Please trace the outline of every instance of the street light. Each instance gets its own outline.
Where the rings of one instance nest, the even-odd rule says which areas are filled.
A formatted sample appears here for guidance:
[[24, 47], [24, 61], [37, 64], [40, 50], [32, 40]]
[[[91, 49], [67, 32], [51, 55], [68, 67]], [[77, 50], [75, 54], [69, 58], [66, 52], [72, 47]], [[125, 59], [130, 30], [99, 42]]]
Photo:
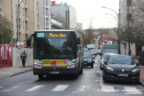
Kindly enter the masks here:
[[103, 6], [102, 8], [108, 9], [112, 11], [116, 14], [116, 15], [118, 19], [118, 13], [114, 10], [111, 8]]
[[19, 0], [17, 2], [17, 7], [16, 11], [17, 9], [16, 13], [17, 17], [16, 16], [17, 29], [17, 39], [16, 40], [18, 43], [19, 39], [19, 29], [20, 31], [19, 24], [20, 24], [19, 21], [20, 11], [20, 7], [23, 1], [24, 2], [23, 0], [19, 1], [21, 0]]
[[[115, 16], [111, 14], [105, 13], [105, 15], [108, 15], [113, 17], [116, 22], [118, 24], [118, 20]], [[117, 25], [117, 26], [118, 26], [118, 25]]]
[[[118, 40], [117, 40], [117, 43], [119, 44], [120, 47], [120, 41], [119, 41], [119, 37], [118, 36], [119, 36], [119, 27], [120, 27], [120, 23], [119, 23], [119, 14], [116, 11], [111, 8], [103, 6], [102, 8], [108, 9], [108, 10], [111, 10], [116, 16], [116, 17], [110, 14], [108, 14], [106, 13], [106, 15], [111, 15], [116, 20], [117, 23], [117, 26], [118, 28], [117, 28], [117, 32], [116, 33], [117, 34], [117, 38]], [[119, 53], [120, 53], [120, 48], [119, 48]], [[117, 17], [117, 18], [116, 18]]]

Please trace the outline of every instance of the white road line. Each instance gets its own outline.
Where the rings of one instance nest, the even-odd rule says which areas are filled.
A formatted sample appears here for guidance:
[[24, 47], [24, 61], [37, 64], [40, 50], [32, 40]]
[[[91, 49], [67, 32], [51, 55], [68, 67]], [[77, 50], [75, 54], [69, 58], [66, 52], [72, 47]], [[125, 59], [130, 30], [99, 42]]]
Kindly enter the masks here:
[[82, 91], [81, 92], [85, 90], [86, 89], [86, 85], [82, 85], [79, 89], [78, 91]]
[[116, 92], [116, 91], [113, 86], [103, 85], [104, 86], [100, 86], [102, 87], [100, 91], [105, 92]]
[[124, 90], [122, 90], [126, 93], [124, 94], [142, 94], [142, 93], [139, 88], [138, 90], [136, 87], [124, 87]]
[[15, 86], [9, 89], [3, 90], [3, 92], [6, 92], [11, 91], [19, 87], [20, 86]]
[[37, 85], [33, 87], [26, 90], [24, 91], [34, 91], [44, 86], [42, 85]]
[[100, 71], [99, 75], [100, 73], [100, 85], [103, 86], [103, 80], [102, 71]]
[[52, 91], [63, 91], [70, 85], [57, 85], [56, 87], [51, 90]]

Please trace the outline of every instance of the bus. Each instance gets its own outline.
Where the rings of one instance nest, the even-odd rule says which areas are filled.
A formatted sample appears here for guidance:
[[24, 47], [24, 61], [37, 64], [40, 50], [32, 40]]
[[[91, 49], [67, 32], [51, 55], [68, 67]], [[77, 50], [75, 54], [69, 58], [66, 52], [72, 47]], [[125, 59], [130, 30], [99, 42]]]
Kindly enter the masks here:
[[82, 39], [80, 34], [75, 31], [71, 30], [36, 30], [27, 40], [27, 46], [30, 47], [32, 39], [33, 37], [33, 74], [38, 76], [39, 79], [43, 79], [44, 75], [57, 74], [72, 74], [76, 76], [77, 76], [83, 72], [83, 67], [82, 60], [83, 54]]
[[102, 55], [105, 53], [114, 53], [118, 54], [119, 52], [119, 45], [117, 44], [104, 44], [102, 50]]

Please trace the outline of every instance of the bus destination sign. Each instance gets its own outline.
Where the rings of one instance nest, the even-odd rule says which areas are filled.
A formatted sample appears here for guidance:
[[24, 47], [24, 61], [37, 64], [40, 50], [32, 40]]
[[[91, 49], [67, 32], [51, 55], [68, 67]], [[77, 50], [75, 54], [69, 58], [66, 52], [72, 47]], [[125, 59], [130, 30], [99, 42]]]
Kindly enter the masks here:
[[49, 33], [49, 37], [54, 38], [66, 38], [67, 36], [67, 34], [61, 33]]

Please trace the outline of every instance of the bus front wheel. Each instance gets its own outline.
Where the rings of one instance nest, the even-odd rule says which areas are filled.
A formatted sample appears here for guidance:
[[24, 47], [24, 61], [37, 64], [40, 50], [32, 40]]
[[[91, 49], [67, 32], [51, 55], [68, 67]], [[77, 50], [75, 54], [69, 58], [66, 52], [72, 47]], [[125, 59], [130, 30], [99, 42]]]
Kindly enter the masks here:
[[41, 80], [43, 80], [44, 76], [42, 75], [38, 75], [38, 79]]

